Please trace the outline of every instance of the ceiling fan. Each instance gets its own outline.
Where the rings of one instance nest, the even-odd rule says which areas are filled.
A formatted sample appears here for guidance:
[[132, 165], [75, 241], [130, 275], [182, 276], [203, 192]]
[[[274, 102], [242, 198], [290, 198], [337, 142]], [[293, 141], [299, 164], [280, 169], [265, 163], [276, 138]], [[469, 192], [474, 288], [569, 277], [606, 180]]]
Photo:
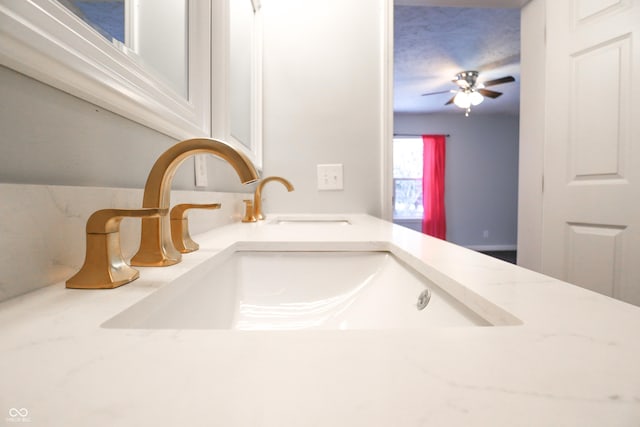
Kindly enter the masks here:
[[487, 81], [480, 83], [477, 81], [479, 73], [478, 71], [463, 71], [458, 73], [452, 82], [459, 86], [457, 90], [446, 90], [422, 94], [422, 96], [426, 96], [447, 93], [456, 93], [445, 105], [453, 104], [466, 110], [465, 114], [468, 118], [472, 106], [476, 106], [483, 102], [484, 97], [495, 99], [502, 95], [502, 92], [485, 89], [488, 87], [516, 81], [513, 76], [507, 76]]

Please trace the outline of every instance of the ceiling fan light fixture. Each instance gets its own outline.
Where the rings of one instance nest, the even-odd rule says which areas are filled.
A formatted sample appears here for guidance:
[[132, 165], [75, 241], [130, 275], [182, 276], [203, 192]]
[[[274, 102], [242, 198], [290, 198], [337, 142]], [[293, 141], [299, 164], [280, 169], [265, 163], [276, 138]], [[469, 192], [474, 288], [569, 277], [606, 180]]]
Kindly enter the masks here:
[[484, 99], [483, 95], [476, 91], [472, 91], [469, 95], [469, 98], [471, 105], [475, 106], [481, 104], [484, 100]]
[[480, 104], [487, 98], [494, 99], [501, 96], [502, 92], [486, 89], [486, 87], [498, 85], [515, 81], [514, 76], [507, 76], [483, 82], [478, 81], [479, 72], [474, 70], [460, 72], [456, 74], [455, 79], [451, 81], [458, 86], [458, 90], [443, 90], [421, 94], [424, 96], [441, 94], [449, 92], [456, 93], [444, 104], [447, 105], [453, 104], [460, 108], [466, 110], [466, 116], [468, 116], [472, 106], [476, 106]]
[[461, 89], [470, 89], [475, 87], [479, 74], [478, 71], [464, 71], [456, 74], [454, 81]]
[[471, 106], [472, 102], [470, 97], [468, 93], [463, 91], [459, 91], [456, 95], [453, 100], [454, 104], [460, 108], [467, 109]]

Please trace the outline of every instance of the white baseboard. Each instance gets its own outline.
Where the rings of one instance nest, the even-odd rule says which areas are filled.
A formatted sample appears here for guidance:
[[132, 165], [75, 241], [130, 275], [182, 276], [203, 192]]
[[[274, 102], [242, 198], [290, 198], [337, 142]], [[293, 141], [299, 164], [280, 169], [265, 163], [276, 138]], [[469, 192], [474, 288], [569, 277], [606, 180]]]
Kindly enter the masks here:
[[472, 250], [479, 251], [514, 251], [517, 249], [517, 245], [463, 245], [465, 247]]

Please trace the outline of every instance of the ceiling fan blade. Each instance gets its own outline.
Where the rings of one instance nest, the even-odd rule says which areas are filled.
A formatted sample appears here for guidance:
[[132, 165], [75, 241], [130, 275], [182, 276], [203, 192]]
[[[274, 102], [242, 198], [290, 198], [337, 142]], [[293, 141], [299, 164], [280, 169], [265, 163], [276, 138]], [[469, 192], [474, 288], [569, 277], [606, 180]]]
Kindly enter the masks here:
[[478, 92], [484, 96], [495, 99], [496, 98], [502, 95], [502, 93], [500, 92], [490, 90], [486, 89], [477, 89], [477, 93]]
[[450, 98], [448, 102], [443, 105], [448, 105], [453, 103], [454, 102], [455, 94], [454, 96]]
[[449, 90], [444, 90], [442, 91], [433, 92], [429, 93], [425, 93], [420, 96], [423, 96], [435, 95], [440, 94], [452, 92]]
[[501, 78], [500, 78], [483, 82], [483, 86], [485, 87], [497, 85], [511, 82], [515, 82], [515, 78], [511, 76], [506, 76]]

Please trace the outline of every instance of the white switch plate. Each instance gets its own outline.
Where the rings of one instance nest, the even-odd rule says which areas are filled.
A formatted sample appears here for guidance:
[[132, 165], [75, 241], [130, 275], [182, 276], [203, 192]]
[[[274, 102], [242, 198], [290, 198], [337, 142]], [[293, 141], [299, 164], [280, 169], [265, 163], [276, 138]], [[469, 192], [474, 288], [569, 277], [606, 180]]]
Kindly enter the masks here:
[[206, 154], [199, 154], [194, 156], [195, 170], [195, 186], [199, 188], [206, 187], [208, 186], [207, 167]]
[[318, 190], [343, 190], [343, 164], [319, 164], [317, 167], [317, 172]]

